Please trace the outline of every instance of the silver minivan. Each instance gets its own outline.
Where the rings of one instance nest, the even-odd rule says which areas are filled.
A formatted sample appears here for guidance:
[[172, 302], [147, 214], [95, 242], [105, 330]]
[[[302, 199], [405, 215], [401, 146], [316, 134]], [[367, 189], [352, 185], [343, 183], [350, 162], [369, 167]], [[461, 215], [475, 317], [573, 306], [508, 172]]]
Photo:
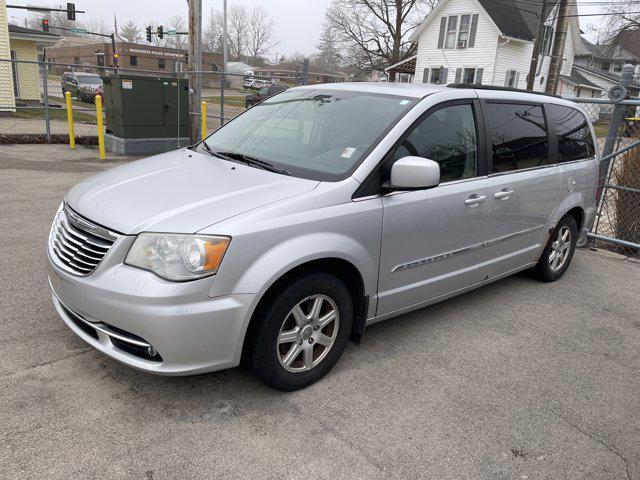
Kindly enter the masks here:
[[366, 326], [445, 299], [526, 269], [544, 281], [556, 281], [567, 271], [577, 242], [593, 224], [599, 190], [599, 157], [594, 144], [594, 130], [584, 111], [574, 103], [556, 97], [476, 86], [378, 83], [343, 83], [292, 88], [268, 99], [229, 122], [199, 144], [120, 166], [93, 176], [70, 189], [56, 214], [48, 241], [49, 277], [55, 307], [66, 324], [89, 344], [124, 364], [155, 374], [184, 375], [235, 367], [243, 361], [267, 384], [281, 390], [300, 389], [318, 380], [336, 364], [350, 338], [360, 340]]

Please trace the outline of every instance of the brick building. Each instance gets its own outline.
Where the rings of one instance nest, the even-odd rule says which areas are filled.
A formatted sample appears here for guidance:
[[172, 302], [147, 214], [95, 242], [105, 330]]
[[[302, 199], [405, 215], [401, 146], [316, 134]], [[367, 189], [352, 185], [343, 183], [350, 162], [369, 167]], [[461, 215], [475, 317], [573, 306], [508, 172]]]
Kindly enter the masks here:
[[[118, 64], [120, 68], [129, 69], [151, 70], [157, 72], [173, 72], [173, 61], [187, 62], [187, 51], [163, 47], [123, 42], [117, 42]], [[86, 39], [67, 38], [61, 39], [55, 46], [46, 49], [46, 57], [50, 63], [75, 64], [98, 67], [104, 66], [113, 67], [113, 55], [111, 42], [94, 42], [88, 43]], [[212, 53], [203, 53], [203, 70], [217, 72], [222, 64], [222, 54]], [[51, 70], [60, 73], [69, 69], [63, 66], [52, 66]]]

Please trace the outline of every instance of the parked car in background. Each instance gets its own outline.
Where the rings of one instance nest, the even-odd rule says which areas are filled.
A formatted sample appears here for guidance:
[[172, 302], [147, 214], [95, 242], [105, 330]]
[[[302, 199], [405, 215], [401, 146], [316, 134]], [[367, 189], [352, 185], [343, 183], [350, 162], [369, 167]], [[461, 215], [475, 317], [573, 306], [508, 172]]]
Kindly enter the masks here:
[[242, 87], [246, 89], [251, 89], [255, 81], [256, 80], [252, 77], [245, 77], [243, 81]]
[[[284, 390], [300, 389], [322, 378], [337, 363], [351, 337], [360, 338], [366, 326], [441, 301], [529, 268], [541, 281], [559, 281], [570, 265], [578, 238], [594, 225], [599, 191], [600, 158], [594, 145], [594, 128], [580, 105], [557, 97], [463, 85], [452, 88], [423, 84], [375, 83], [341, 83], [291, 88], [265, 100], [224, 125], [198, 144], [113, 168], [89, 178], [69, 190], [56, 213], [48, 240], [49, 280], [55, 309], [67, 325], [90, 345], [124, 364], [155, 374], [187, 375], [237, 366], [242, 358], [267, 385]], [[563, 291], [568, 304], [585, 300]]]
[[103, 95], [103, 82], [100, 76], [95, 74], [79, 72], [66, 72], [62, 74], [61, 82], [61, 86], [63, 97], [67, 91], [71, 93], [71, 96], [85, 102], [94, 102], [96, 95]]
[[248, 109], [270, 97], [286, 90], [288, 87], [284, 85], [271, 85], [269, 86], [265, 86], [261, 88], [256, 93], [248, 94], [245, 98], [245, 107]]

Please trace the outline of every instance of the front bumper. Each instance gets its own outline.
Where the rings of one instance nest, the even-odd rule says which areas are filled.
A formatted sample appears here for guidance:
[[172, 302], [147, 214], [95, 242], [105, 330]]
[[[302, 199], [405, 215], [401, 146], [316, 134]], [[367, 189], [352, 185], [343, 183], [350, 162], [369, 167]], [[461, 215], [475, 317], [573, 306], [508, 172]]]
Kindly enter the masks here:
[[[118, 260], [117, 252], [112, 251], [92, 274], [86, 277], [78, 277], [63, 271], [49, 259], [49, 281], [53, 296], [53, 303], [60, 316], [73, 331], [90, 345], [122, 363], [141, 370], [161, 375], [186, 375], [228, 368], [239, 364], [244, 336], [257, 296], [252, 294], [243, 294], [212, 298], [207, 297], [212, 278], [180, 283], [165, 281], [148, 272], [123, 265]], [[153, 347], [150, 355], [147, 345]]]

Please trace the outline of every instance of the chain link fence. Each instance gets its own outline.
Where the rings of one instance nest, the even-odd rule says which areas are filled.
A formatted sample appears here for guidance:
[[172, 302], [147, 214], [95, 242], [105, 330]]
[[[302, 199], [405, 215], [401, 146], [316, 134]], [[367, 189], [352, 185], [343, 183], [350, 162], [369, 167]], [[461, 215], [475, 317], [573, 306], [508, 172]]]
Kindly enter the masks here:
[[[68, 141], [69, 128], [62, 76], [52, 71], [56, 65], [63, 71], [98, 75], [104, 72], [90, 66], [74, 65], [62, 65], [10, 59], [0, 59], [0, 62], [9, 64], [13, 77], [14, 101], [6, 95], [0, 96], [0, 143], [63, 143]], [[72, 106], [76, 139], [77, 143], [92, 144], [96, 143], [97, 133], [97, 115], [92, 95], [84, 95], [74, 92], [72, 99]]]
[[602, 153], [601, 192], [596, 221], [589, 237], [592, 245], [629, 256], [640, 257], [640, 97], [630, 97], [617, 102], [601, 99], [573, 99], [581, 103], [594, 123], [599, 149]]

